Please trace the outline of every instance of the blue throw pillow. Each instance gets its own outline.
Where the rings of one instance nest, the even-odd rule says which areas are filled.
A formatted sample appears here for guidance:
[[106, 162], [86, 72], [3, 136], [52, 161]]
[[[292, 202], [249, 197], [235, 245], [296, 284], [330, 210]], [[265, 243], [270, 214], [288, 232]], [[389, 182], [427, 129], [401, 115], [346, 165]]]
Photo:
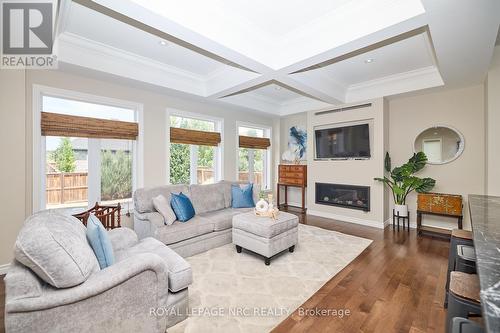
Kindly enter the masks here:
[[232, 195], [232, 208], [251, 208], [255, 207], [255, 203], [253, 197], [253, 184], [251, 183], [246, 186], [247, 187], [242, 188], [238, 185], [232, 185], [231, 191]]
[[185, 195], [182, 192], [178, 194], [171, 193], [171, 205], [177, 218], [181, 222], [185, 222], [189, 220], [195, 216], [195, 211], [190, 199]]
[[115, 260], [112, 245], [107, 232], [103, 226], [100, 220], [92, 213], [87, 220], [87, 228], [86, 235], [87, 239], [91, 246], [95, 254], [99, 264], [100, 268], [103, 269], [114, 264]]

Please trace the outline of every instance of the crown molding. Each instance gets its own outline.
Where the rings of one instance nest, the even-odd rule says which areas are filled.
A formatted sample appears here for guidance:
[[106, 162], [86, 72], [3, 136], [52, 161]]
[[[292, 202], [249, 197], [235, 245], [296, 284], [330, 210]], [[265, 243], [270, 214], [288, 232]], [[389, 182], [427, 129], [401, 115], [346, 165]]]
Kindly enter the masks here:
[[169, 88], [203, 96], [205, 93], [205, 77], [194, 73], [129, 52], [67, 32], [63, 32], [58, 38], [59, 53], [58, 57], [60, 61], [69, 63], [111, 73], [117, 75], [136, 79], [146, 82], [155, 84]]
[[351, 85], [347, 88], [346, 99], [346, 103], [351, 103], [376, 98], [382, 96], [388, 96], [401, 93], [435, 87], [445, 85], [438, 69], [434, 66], [431, 66], [389, 76]]

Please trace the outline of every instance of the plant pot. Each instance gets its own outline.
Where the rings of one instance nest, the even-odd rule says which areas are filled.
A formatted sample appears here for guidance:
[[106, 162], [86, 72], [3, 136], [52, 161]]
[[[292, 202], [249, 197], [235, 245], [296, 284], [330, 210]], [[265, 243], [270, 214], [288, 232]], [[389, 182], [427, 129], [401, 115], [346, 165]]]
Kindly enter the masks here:
[[406, 205], [400, 205], [396, 204], [394, 208], [394, 212], [396, 216], [405, 217], [409, 216], [408, 215], [408, 206]]

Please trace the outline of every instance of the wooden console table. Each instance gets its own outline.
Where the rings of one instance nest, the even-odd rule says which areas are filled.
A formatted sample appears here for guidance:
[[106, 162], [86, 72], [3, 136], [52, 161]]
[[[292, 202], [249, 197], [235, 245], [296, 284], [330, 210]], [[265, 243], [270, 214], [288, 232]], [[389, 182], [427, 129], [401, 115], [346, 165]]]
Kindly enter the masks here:
[[279, 174], [277, 188], [277, 200], [278, 208], [280, 205], [280, 187], [284, 185], [285, 191], [285, 201], [284, 206], [287, 207], [288, 205], [288, 195], [287, 193], [288, 187], [296, 187], [301, 188], [301, 208], [303, 214], [306, 210], [305, 205], [305, 189], [307, 186], [307, 165], [284, 165], [280, 164], [279, 167]]
[[422, 225], [422, 217], [424, 214], [457, 218], [458, 229], [462, 229], [463, 225], [463, 217], [462, 210], [463, 204], [461, 195], [446, 194], [438, 193], [419, 193], [417, 200], [417, 235], [426, 235], [447, 238], [451, 238], [451, 230], [443, 228]]

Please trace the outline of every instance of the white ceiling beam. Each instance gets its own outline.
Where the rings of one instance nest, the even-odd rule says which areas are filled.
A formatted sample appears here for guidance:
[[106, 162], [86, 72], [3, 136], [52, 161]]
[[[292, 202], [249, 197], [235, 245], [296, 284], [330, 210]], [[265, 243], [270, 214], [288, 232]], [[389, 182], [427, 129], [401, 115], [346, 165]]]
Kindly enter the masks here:
[[398, 36], [407, 37], [404, 35], [415, 30], [415, 33], [421, 32], [420, 30], [425, 28], [427, 24], [426, 16], [422, 14], [414, 17], [404, 22], [381, 30], [361, 38], [314, 56], [300, 61], [285, 67], [279, 70], [280, 73], [295, 73], [309, 68], [312, 69], [323, 67], [337, 61], [341, 61], [345, 59], [372, 49], [373, 45], [381, 47], [385, 45], [384, 41], [391, 43], [391, 39], [397, 38]]

